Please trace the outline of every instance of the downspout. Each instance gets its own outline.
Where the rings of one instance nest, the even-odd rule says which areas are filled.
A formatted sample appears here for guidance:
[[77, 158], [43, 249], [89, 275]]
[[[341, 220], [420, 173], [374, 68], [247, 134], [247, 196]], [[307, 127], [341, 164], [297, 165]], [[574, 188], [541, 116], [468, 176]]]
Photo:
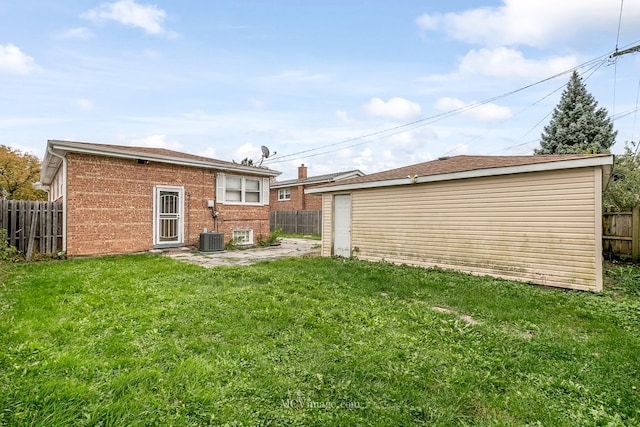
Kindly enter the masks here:
[[62, 245], [62, 249], [65, 253], [67, 249], [67, 163], [66, 156], [62, 156], [54, 152], [51, 147], [47, 147], [47, 152], [53, 156], [60, 158], [62, 161], [62, 185], [63, 207], [63, 222]]
[[186, 193], [187, 205], [187, 235], [186, 239], [183, 239], [183, 245], [189, 245], [190, 240], [191, 236], [190, 227], [191, 222], [190, 217], [191, 196], [191, 195], [190, 191]]

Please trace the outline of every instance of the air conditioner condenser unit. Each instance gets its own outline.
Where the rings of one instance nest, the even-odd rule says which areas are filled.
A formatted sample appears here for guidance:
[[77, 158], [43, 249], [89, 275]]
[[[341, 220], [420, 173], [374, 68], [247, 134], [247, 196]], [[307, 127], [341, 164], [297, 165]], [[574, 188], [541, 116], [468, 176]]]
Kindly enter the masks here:
[[206, 233], [200, 233], [199, 246], [199, 252], [207, 252], [224, 251], [224, 234], [215, 232], [208, 232]]

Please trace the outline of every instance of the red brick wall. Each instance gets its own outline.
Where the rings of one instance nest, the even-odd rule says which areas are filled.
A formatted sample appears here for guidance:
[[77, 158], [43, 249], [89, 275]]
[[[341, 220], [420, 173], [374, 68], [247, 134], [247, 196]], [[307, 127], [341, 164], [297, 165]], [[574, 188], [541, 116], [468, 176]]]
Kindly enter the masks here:
[[316, 195], [306, 194], [304, 195], [305, 201], [305, 209], [303, 210], [322, 210], [322, 196], [320, 195]]
[[[179, 186], [184, 188], [184, 241], [186, 245], [198, 245], [199, 233], [206, 227], [210, 232], [215, 229], [211, 211], [207, 206], [207, 200], [215, 200], [215, 173], [211, 170], [159, 163], [139, 164], [134, 160], [70, 153], [67, 158], [67, 255], [92, 255], [124, 253], [150, 250], [153, 245], [153, 209], [154, 187], [158, 185]], [[225, 233], [225, 241], [230, 240], [232, 228], [254, 228], [254, 239], [269, 230], [268, 206], [253, 207], [216, 205], [219, 212], [218, 230]]]
[[218, 203], [215, 207], [220, 213], [217, 219], [217, 230], [212, 229], [209, 231], [216, 231], [224, 233], [225, 243], [232, 240], [232, 233], [234, 229], [253, 229], [254, 244], [261, 236], [266, 239], [270, 235], [269, 224], [269, 205], [259, 206], [225, 205]]
[[318, 211], [322, 209], [322, 196], [318, 196], [313, 194], [304, 194], [304, 189], [309, 187], [299, 185], [296, 187], [288, 187], [291, 191], [291, 200], [278, 200], [278, 189], [271, 189], [269, 195], [269, 201], [272, 211]]

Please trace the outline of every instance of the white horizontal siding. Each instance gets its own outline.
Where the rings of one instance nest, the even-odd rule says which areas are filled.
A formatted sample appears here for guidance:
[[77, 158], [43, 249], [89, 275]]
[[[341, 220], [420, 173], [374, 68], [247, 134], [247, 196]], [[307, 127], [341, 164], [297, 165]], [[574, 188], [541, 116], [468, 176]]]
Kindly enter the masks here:
[[332, 203], [333, 195], [325, 192], [322, 196], [322, 228], [321, 232], [322, 240], [322, 256], [332, 256], [332, 237], [333, 233], [332, 230], [333, 208]]
[[[352, 193], [352, 246], [358, 248], [357, 257], [366, 259], [452, 268], [479, 274], [487, 274], [548, 285], [582, 289], [600, 290], [601, 281], [597, 279], [598, 269], [597, 216], [600, 212], [595, 195], [600, 191], [593, 167], [578, 169], [531, 173], [359, 190]], [[325, 213], [331, 210], [329, 195], [325, 194]], [[323, 247], [331, 244], [323, 232]]]

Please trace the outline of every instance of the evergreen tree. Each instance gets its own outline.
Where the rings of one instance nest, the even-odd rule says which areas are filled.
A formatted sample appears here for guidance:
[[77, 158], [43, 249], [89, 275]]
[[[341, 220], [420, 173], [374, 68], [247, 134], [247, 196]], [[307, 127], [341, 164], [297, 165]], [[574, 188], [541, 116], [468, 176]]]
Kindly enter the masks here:
[[540, 142], [541, 148], [533, 150], [535, 155], [552, 154], [609, 153], [609, 149], [615, 142], [617, 131], [613, 131], [613, 123], [604, 107], [599, 108], [596, 100], [587, 90], [580, 76], [574, 71], [562, 95], [558, 105], [554, 109], [550, 123], [544, 128]]

